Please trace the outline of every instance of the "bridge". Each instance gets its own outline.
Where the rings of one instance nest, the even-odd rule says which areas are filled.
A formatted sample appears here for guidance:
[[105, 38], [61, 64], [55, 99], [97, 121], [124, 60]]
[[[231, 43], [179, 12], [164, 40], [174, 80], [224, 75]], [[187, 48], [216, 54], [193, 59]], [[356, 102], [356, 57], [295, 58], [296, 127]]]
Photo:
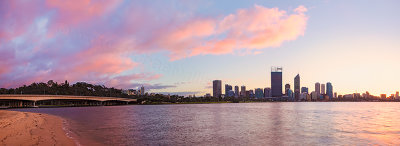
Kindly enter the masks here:
[[137, 99], [126, 98], [110, 97], [83, 96], [61, 95], [23, 95], [25, 94], [18, 95], [0, 95], [0, 108], [27, 107], [40, 107], [63, 106], [91, 106], [114, 105], [120, 105], [136, 103]]

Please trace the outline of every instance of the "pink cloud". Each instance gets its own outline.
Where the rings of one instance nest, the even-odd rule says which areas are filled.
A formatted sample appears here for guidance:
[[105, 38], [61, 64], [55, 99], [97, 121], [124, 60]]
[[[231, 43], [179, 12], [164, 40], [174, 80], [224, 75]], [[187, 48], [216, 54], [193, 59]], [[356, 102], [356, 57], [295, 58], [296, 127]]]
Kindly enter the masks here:
[[[13, 87], [33, 82], [46, 81], [50, 79], [57, 81], [67, 80], [72, 81], [84, 81], [106, 83], [113, 86], [128, 87], [135, 81], [148, 81], [160, 79], [161, 74], [152, 73], [142, 74], [133, 74], [141, 62], [132, 61], [132, 55], [150, 54], [156, 52], [168, 52], [170, 60], [176, 60], [194, 56], [210, 54], [216, 55], [234, 53], [238, 50], [243, 50], [259, 54], [261, 49], [280, 46], [283, 42], [297, 39], [304, 34], [308, 17], [304, 14], [308, 9], [301, 5], [290, 12], [273, 8], [267, 8], [257, 5], [247, 9], [240, 9], [229, 15], [216, 17], [210, 16], [199, 17], [194, 15], [183, 15], [182, 12], [176, 11], [169, 13], [159, 13], [159, 9], [144, 8], [135, 1], [129, 2], [118, 0], [97, 1], [87, 0], [78, 1], [48, 0], [31, 2], [15, 0], [7, 2], [0, 1], [0, 21], [0, 30], [0, 74], [0, 83], [1, 87]], [[38, 27], [38, 20], [46, 20], [42, 27]], [[8, 50], [5, 54], [3, 50]]]

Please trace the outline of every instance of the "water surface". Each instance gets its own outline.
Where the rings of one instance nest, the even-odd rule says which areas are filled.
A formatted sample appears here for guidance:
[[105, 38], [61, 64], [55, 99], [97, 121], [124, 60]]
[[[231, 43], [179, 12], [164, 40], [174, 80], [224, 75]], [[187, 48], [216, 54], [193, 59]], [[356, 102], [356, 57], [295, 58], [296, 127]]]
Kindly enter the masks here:
[[400, 103], [388, 102], [303, 102], [296, 103], [284, 102], [278, 103], [237, 103], [215, 104], [190, 104], [168, 105], [142, 105], [87, 107], [57, 108], [17, 109], [16, 110], [51, 114], [65, 118], [68, 122], [69, 128], [80, 140], [83, 145], [93, 145], [94, 140], [97, 144], [112, 145], [376, 145], [400, 145]]

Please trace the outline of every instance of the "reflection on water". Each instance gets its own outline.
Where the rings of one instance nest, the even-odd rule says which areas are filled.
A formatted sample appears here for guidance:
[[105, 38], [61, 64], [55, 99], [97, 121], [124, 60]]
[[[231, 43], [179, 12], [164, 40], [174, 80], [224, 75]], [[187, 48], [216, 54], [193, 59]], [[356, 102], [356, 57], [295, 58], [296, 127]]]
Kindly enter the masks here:
[[100, 107], [57, 108], [49, 109], [17, 109], [21, 111], [27, 111], [53, 114], [66, 118], [70, 123], [70, 129], [79, 137], [83, 144], [90, 145], [94, 142], [85, 140], [90, 139], [106, 145], [376, 145], [400, 145], [400, 103], [391, 103], [387, 102], [373, 103], [350, 102], [344, 103], [324, 102], [316, 103], [265, 103], [209, 104], [158, 105], [144, 105]]

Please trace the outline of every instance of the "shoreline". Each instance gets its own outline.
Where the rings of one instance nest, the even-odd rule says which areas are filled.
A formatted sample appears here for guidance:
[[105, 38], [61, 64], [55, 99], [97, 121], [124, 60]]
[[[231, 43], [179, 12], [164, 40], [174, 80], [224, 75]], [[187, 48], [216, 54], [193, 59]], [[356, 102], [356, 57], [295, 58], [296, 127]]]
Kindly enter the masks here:
[[3, 110], [0, 110], [0, 130], [1, 128], [0, 137], [0, 145], [63, 145], [67, 146], [74, 145], [78, 145], [78, 143], [69, 135], [64, 126], [65, 120], [61, 118], [56, 116], [38, 113], [23, 112]]

